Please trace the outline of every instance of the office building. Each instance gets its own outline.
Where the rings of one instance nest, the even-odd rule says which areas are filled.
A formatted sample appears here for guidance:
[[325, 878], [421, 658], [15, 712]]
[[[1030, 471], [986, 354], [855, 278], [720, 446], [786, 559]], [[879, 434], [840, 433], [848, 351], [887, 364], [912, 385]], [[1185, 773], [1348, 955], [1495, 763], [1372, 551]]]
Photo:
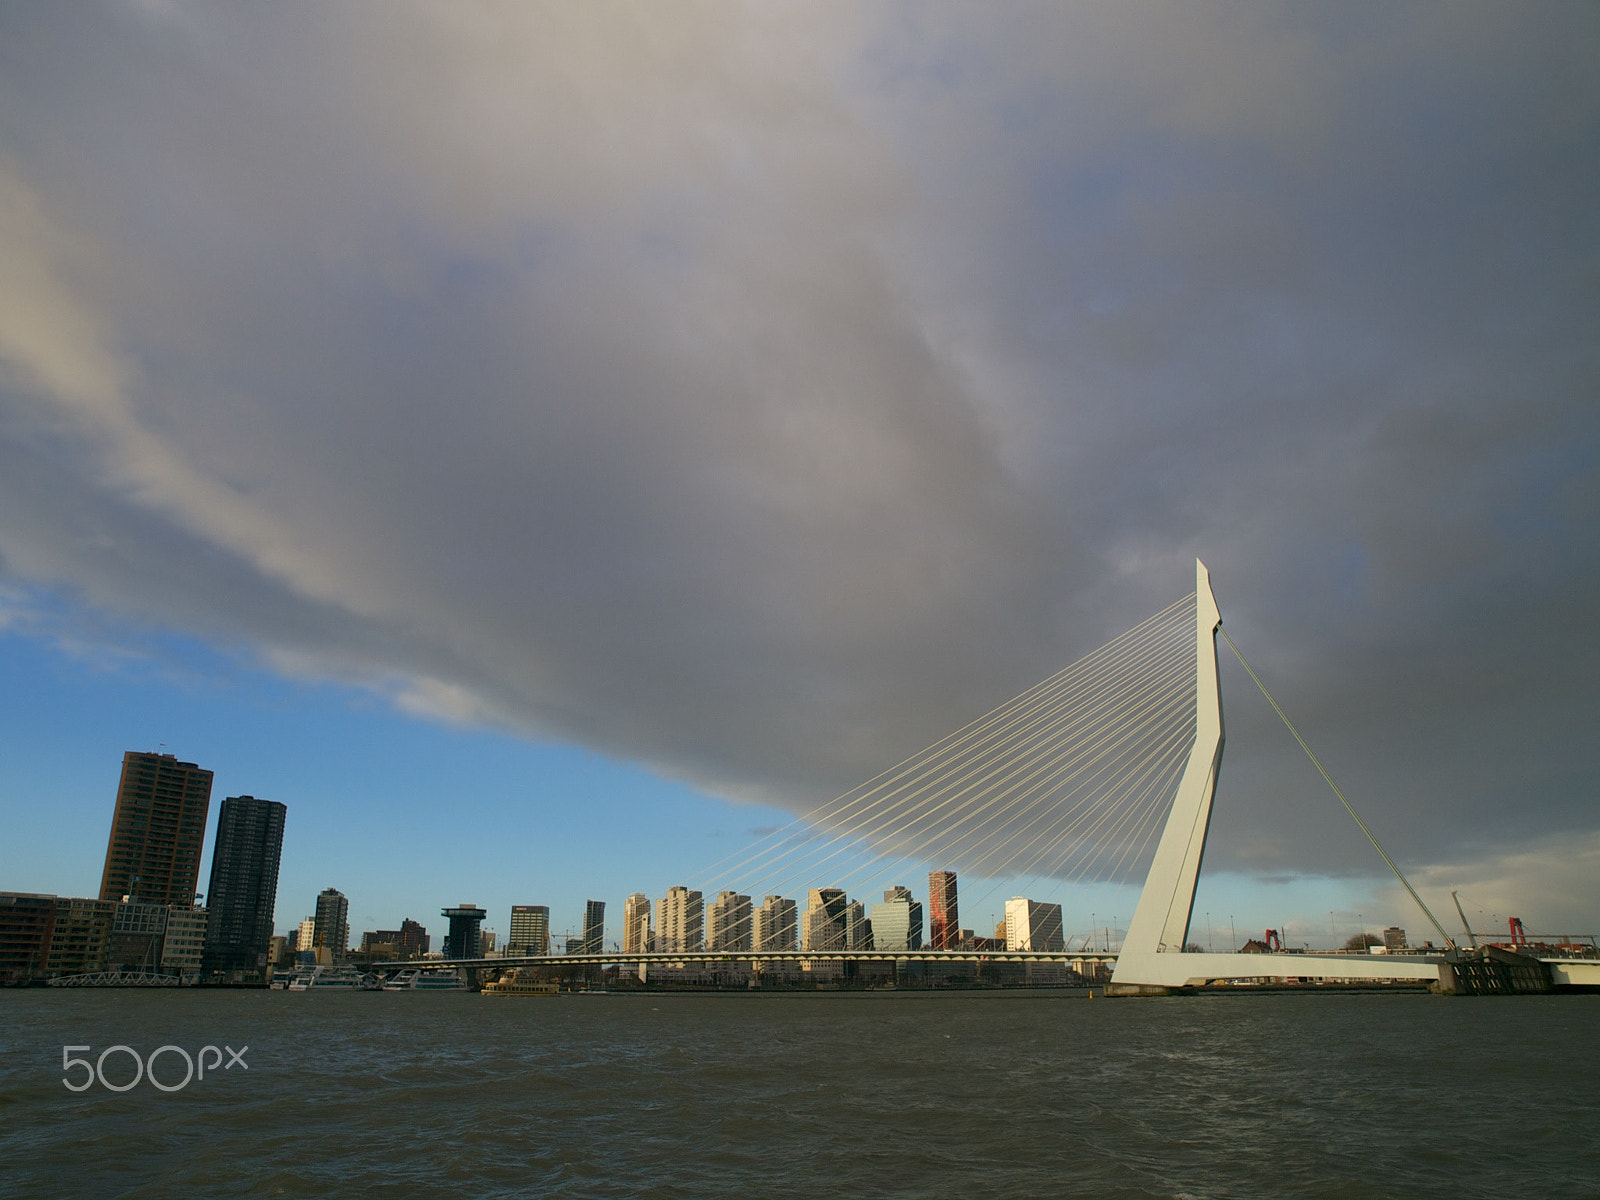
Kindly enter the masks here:
[[874, 948], [873, 930], [865, 908], [859, 901], [849, 901], [846, 906], [844, 916], [845, 948], [849, 950], [870, 950]]
[[836, 951], [846, 948], [846, 909], [848, 901], [844, 890], [836, 888], [813, 888], [808, 891], [808, 904], [801, 930], [801, 949], [809, 951]]
[[431, 939], [425, 928], [413, 919], [404, 918], [398, 931], [397, 946], [408, 957], [422, 957], [429, 952]]
[[139, 902], [186, 907], [194, 904], [213, 773], [169, 754], [129, 752], [124, 757], [100, 890], [100, 900], [116, 902], [126, 897]]
[[883, 893], [883, 902], [871, 906], [871, 920], [874, 948], [881, 950], [921, 950], [923, 937], [923, 909], [921, 904], [914, 900], [909, 889], [902, 886], [896, 886]]
[[622, 950], [626, 953], [648, 953], [652, 947], [651, 903], [644, 893], [634, 893], [627, 898], [624, 905]]
[[750, 897], [725, 890], [706, 907], [706, 950], [750, 950], [752, 946], [752, 910]]
[[585, 954], [598, 954], [604, 952], [604, 926], [605, 902], [597, 900], [586, 900], [582, 934]]
[[1064, 950], [1064, 942], [1062, 908], [1060, 904], [1038, 902], [1021, 897], [1014, 897], [1006, 902], [1004, 929], [1004, 945], [1007, 950], [1058, 952]]
[[754, 949], [764, 951], [783, 951], [796, 949], [798, 937], [798, 918], [796, 901], [777, 895], [768, 895], [761, 906], [752, 912], [752, 940]]
[[403, 920], [399, 929], [367, 931], [363, 935], [360, 951], [371, 957], [396, 961], [420, 958], [428, 952], [430, 939], [424, 928], [418, 923], [408, 918]]
[[929, 899], [928, 906], [929, 928], [929, 947], [936, 950], [959, 949], [961, 944], [957, 898], [957, 875], [951, 871], [936, 871], [929, 874]]
[[479, 927], [487, 915], [486, 911], [469, 902], [456, 907], [441, 910], [442, 915], [448, 919], [449, 925], [444, 945], [444, 956], [447, 960], [476, 958], [480, 956]]
[[[207, 894], [208, 917], [202, 966], [205, 973], [259, 972], [268, 965], [267, 955], [273, 930], [281, 851], [287, 809], [282, 803], [245, 795], [225, 798], [220, 807]], [[340, 920], [346, 922], [341, 940], [333, 941], [333, 959], [342, 958], [348, 946], [347, 904], [340, 895]], [[322, 901], [319, 896], [318, 917], [324, 916]]]
[[550, 953], [550, 938], [549, 907], [542, 905], [513, 905], [511, 915], [505, 951], [508, 956], [525, 956], [546, 955]]
[[330, 887], [320, 892], [317, 898], [314, 921], [314, 946], [320, 952], [325, 953], [330, 961], [336, 963], [342, 961], [346, 957], [349, 947], [348, 899], [335, 888]]
[[657, 930], [657, 949], [666, 952], [697, 950], [702, 948], [704, 939], [704, 904], [701, 892], [679, 885], [670, 888], [658, 907]]
[[1407, 949], [1408, 943], [1406, 930], [1400, 927], [1387, 927], [1383, 933], [1384, 948], [1388, 952], [1402, 952]]
[[307, 916], [298, 925], [294, 939], [294, 949], [298, 952], [310, 952], [314, 950], [316, 945], [315, 936], [315, 917]]

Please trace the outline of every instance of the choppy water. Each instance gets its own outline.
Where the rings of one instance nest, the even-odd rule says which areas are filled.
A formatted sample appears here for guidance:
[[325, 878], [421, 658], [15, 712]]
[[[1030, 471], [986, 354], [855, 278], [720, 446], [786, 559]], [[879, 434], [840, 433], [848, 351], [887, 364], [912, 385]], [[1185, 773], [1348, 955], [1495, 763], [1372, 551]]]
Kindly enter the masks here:
[[[864, 1196], [1339, 1197], [1600, 1196], [1600, 997], [1441, 998], [1422, 995], [1263, 995], [1117, 1000], [1062, 994], [589, 995], [553, 998], [468, 995], [27, 990], [0, 992], [0, 1193], [9, 1196], [450, 1196], [673, 1197]], [[143, 1081], [125, 1094], [63, 1087], [62, 1045], [89, 1045], [91, 1059], [116, 1042], [147, 1053], [162, 1045], [248, 1047], [245, 1063], [164, 1094]], [[111, 1083], [132, 1079], [133, 1061], [118, 1051], [104, 1062]], [[182, 1058], [168, 1051], [155, 1068], [166, 1084], [183, 1078]]]

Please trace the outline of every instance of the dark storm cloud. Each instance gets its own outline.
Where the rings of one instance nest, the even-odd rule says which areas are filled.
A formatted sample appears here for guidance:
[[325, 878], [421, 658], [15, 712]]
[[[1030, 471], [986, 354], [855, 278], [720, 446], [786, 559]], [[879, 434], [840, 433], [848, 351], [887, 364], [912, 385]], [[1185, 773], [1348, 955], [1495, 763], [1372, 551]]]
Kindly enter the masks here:
[[[85, 605], [256, 647], [284, 669], [361, 680], [412, 710], [580, 742], [731, 794], [805, 806], [856, 782], [1090, 649], [1188, 589], [1196, 553], [1211, 565], [1229, 628], [1376, 823], [1412, 858], [1438, 862], [1560, 831], [1595, 833], [1596, 508], [1597, 18], [1580, 7], [1016, 7], [993, 11], [912, 8], [630, 7], [9, 10], [1, 81], [0, 562], [9, 584], [67, 590]], [[1235, 671], [1227, 677], [1232, 738], [1216, 844], [1224, 862], [1337, 870], [1364, 860], [1297, 807], [1304, 775]]]

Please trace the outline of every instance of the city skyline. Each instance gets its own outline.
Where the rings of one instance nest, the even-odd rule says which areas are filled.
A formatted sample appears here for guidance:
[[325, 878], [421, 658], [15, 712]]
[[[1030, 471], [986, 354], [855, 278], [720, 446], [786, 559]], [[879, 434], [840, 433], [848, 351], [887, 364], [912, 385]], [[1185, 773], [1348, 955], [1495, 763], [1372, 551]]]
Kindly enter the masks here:
[[[662, 889], [658, 908], [646, 893], [629, 892], [622, 911], [637, 895], [644, 898], [647, 923], [657, 914], [678, 912], [669, 905], [679, 896], [686, 908], [670, 920], [687, 922], [681, 926], [689, 935], [668, 948], [689, 948], [689, 943], [705, 945], [717, 901], [743, 901], [746, 907], [735, 925], [753, 940], [761, 925], [761, 911], [774, 900], [790, 906], [786, 919], [796, 922], [798, 945], [809, 948], [807, 913], [818, 910], [833, 931], [823, 935], [827, 948], [843, 948], [853, 944], [852, 925], [869, 920], [869, 911], [882, 906], [867, 895], [874, 887], [863, 883], [865, 901], [832, 886], [809, 888], [809, 902], [802, 908], [796, 898], [768, 895], [764, 905], [751, 907], [751, 898], [723, 889], [715, 902], [706, 902], [702, 891], [675, 884]], [[1068, 890], [1082, 902], [1075, 905], [1054, 904], [1058, 926], [1068, 942], [1113, 946], [1130, 913], [1143, 879], [1135, 879], [1121, 886]], [[584, 945], [594, 945], [592, 923], [603, 930], [606, 900], [589, 899], [573, 904], [573, 917], [568, 925], [551, 916], [551, 906], [512, 902], [503, 933], [495, 906], [470, 905], [477, 914], [473, 924], [483, 935], [498, 936], [501, 948], [509, 940], [517, 909], [538, 911], [552, 950], [559, 953], [561, 939]], [[316, 940], [319, 916], [329, 922], [330, 946], [339, 943], [342, 929], [344, 945], [339, 954], [352, 947], [358, 934], [382, 932], [383, 920], [350, 920], [350, 898], [332, 885], [319, 890], [308, 906], [317, 914], [298, 921], [289, 915], [296, 905], [279, 903], [274, 931], [296, 946], [309, 925]], [[1325, 921], [1314, 915], [1296, 922], [1279, 919], [1276, 926], [1296, 943], [1319, 944], [1327, 933], [1334, 944], [1350, 933], [1383, 929], [1391, 917], [1376, 905], [1373, 913], [1327, 910]], [[967, 924], [970, 932], [986, 937], [991, 927], [1005, 927], [1009, 902], [1008, 880], [978, 877], [978, 892], [985, 916]], [[123, 773], [113, 808], [110, 845], [116, 844], [128, 763], [143, 761], [209, 781], [214, 773], [191, 762], [178, 762], [173, 754], [164, 751], [147, 753], [126, 752]], [[1211, 943], [1225, 919], [1231, 937], [1237, 928], [1252, 929], [1248, 913], [1241, 927], [1238, 909], [1225, 906], [1201, 914], [1199, 906], [1191, 936]], [[911, 902], [919, 918], [924, 911], [931, 912], [941, 891], [940, 880], [948, 880], [953, 894], [956, 872], [936, 871], [929, 873], [926, 911], [907, 887], [896, 883], [883, 893], [885, 903], [892, 899]], [[389, 913], [388, 922], [428, 929], [428, 914], [438, 907], [425, 901], [403, 912]], [[1503, 921], [1500, 912], [1475, 913], [1474, 928], [1493, 933]], [[627, 927], [609, 939], [600, 934], [601, 949], [621, 948]], [[206, 871], [215, 872], [214, 837], [206, 841]], [[244, 795], [224, 802], [247, 801], [281, 810], [286, 806]], [[17, 888], [9, 890], [67, 897], [70, 891]], [[924, 945], [937, 949], [930, 915]], [[950, 904], [957, 921], [950, 926], [952, 938], [961, 928], [958, 906]], [[442, 927], [430, 932], [438, 945], [449, 939]], [[507, 891], [504, 881], [485, 880], [493, 891]], [[1398, 920], [1414, 919], [1400, 906]], [[1096, 909], [1085, 907], [1097, 895], [1101, 901]], [[656, 873], [672, 875], [672, 868], [663, 865]], [[1059, 909], [1068, 913], [1063, 925]], [[278, 818], [279, 839], [284, 820]], [[324, 913], [325, 903], [334, 906]]]

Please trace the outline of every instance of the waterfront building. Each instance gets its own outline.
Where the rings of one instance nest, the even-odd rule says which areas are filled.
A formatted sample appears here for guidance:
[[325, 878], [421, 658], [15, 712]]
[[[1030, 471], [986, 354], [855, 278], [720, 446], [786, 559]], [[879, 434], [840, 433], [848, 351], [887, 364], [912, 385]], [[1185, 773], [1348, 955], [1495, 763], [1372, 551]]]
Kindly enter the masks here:
[[645, 893], [633, 893], [626, 899], [624, 907], [622, 948], [625, 953], [642, 953], [650, 951], [652, 947], [651, 904]]
[[549, 907], [542, 905], [513, 905], [505, 951], [508, 956], [547, 955], [550, 951]]
[[928, 906], [929, 928], [929, 947], [936, 950], [959, 949], [962, 943], [958, 912], [956, 874], [952, 871], [936, 871], [929, 874], [929, 899]]
[[164, 905], [125, 901], [115, 905], [110, 936], [108, 940], [103, 969], [153, 973], [159, 966], [169, 907]]
[[801, 930], [801, 949], [808, 951], [833, 951], [845, 948], [846, 940], [845, 922], [847, 901], [846, 893], [840, 888], [813, 888], [808, 890], [808, 904]]
[[349, 947], [348, 899], [335, 888], [330, 887], [320, 892], [317, 898], [314, 922], [314, 948], [327, 953], [331, 962], [337, 963], [346, 957]]
[[[244, 795], [225, 798], [220, 807], [207, 895], [208, 920], [202, 966], [204, 972], [259, 972], [264, 968], [273, 926], [286, 808], [282, 803]], [[334, 959], [342, 958], [348, 946], [347, 920], [343, 936], [334, 945]], [[340, 919], [348, 913], [346, 902]], [[319, 897], [319, 917], [322, 913], [322, 902]]]
[[752, 917], [751, 898], [725, 889], [706, 908], [706, 950], [750, 950], [752, 946]]
[[881, 950], [921, 950], [923, 938], [923, 909], [921, 904], [914, 900], [909, 888], [896, 886], [883, 893], [883, 902], [871, 905], [871, 920], [874, 948]]
[[282, 935], [274, 935], [270, 940], [267, 954], [269, 967], [276, 969], [291, 968], [293, 964], [292, 953], [289, 946], [289, 939]]
[[704, 906], [702, 892], [678, 885], [670, 888], [658, 906], [657, 935], [657, 949], [666, 952], [699, 950], [704, 943]]
[[449, 959], [479, 958], [479, 927], [487, 915], [487, 911], [469, 903], [464, 903], [454, 908], [441, 909], [441, 913], [449, 920], [449, 926], [444, 945], [444, 958]]
[[1009, 950], [1057, 952], [1065, 949], [1061, 904], [1033, 901], [1019, 896], [1006, 901], [1004, 929], [1004, 948]]
[[0, 984], [20, 983], [45, 972], [54, 921], [57, 898], [53, 895], [10, 892], [0, 892]]
[[777, 895], [768, 895], [761, 906], [752, 912], [752, 941], [754, 949], [762, 951], [776, 951], [795, 950], [798, 938], [798, 917], [796, 901]]
[[315, 917], [307, 916], [299, 923], [294, 939], [294, 949], [298, 952], [309, 952], [315, 950]]
[[[201, 971], [209, 918], [208, 909], [197, 906], [182, 907], [174, 906], [167, 910], [160, 960], [162, 973], [176, 974], [187, 979], [197, 976]], [[271, 947], [269, 942], [269, 962], [273, 961]], [[284, 939], [270, 939], [277, 942]]]
[[213, 773], [188, 762], [179, 762], [175, 755], [128, 751], [124, 757], [100, 889], [99, 899], [112, 902], [124, 899], [164, 905], [190, 906], [195, 900]]
[[72, 975], [98, 972], [104, 970], [118, 902], [98, 899], [57, 897], [55, 901], [55, 909], [46, 965], [46, 975]]
[[584, 953], [597, 954], [604, 952], [604, 924], [605, 902], [598, 900], [586, 900], [583, 930]]

